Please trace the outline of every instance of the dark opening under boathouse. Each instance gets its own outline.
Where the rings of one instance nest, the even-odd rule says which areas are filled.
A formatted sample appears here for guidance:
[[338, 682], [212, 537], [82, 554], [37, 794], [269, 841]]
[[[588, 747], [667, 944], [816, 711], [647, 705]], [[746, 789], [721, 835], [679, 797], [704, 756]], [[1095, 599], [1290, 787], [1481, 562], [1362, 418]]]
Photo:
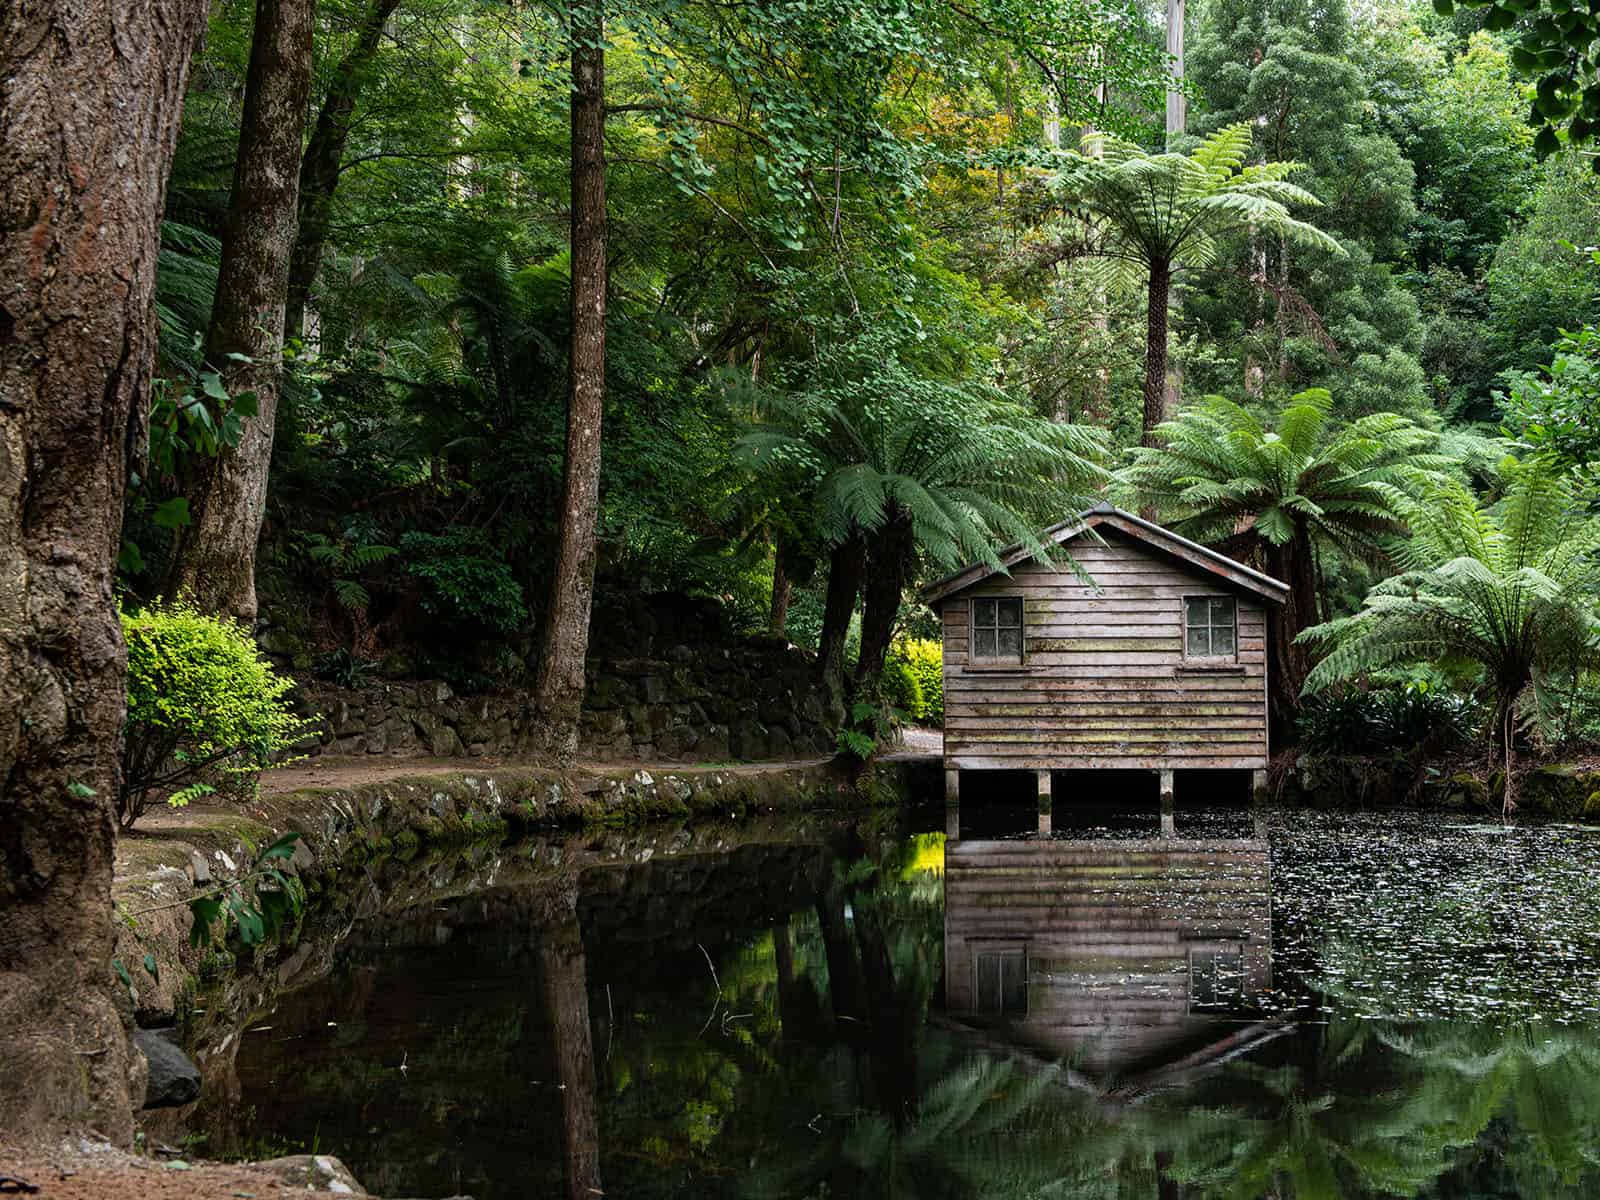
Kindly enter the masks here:
[[957, 802], [961, 771], [1034, 770], [1043, 814], [1049, 801], [1051, 770], [1130, 769], [1159, 772], [1163, 813], [1170, 813], [1175, 770], [1251, 770], [1256, 794], [1264, 790], [1268, 757], [1267, 608], [1287, 598], [1288, 585], [1104, 502], [1043, 532], [1042, 543], [1061, 547], [1077, 563], [1039, 561], [1026, 547], [1013, 546], [999, 556], [1004, 572], [979, 562], [930, 585], [923, 597], [942, 618], [945, 703], [944, 758], [947, 800]]

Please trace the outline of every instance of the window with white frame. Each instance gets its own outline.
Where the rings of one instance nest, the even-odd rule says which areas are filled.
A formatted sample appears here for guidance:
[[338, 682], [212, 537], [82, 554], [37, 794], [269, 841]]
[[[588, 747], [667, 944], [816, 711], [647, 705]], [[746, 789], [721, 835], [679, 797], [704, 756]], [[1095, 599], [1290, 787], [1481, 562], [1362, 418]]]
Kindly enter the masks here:
[[973, 599], [971, 620], [972, 658], [980, 662], [1021, 664], [1023, 656], [1022, 627], [1023, 606], [1021, 597], [978, 597]]
[[1237, 655], [1237, 602], [1233, 597], [1210, 596], [1190, 596], [1185, 599], [1185, 657], [1191, 659], [1234, 659]]

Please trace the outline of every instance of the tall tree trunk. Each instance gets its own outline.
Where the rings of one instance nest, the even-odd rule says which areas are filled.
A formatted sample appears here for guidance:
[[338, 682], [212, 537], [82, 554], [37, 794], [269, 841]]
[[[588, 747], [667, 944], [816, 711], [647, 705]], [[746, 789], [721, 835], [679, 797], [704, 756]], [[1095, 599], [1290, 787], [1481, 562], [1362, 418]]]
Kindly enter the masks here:
[[[1186, 0], [1166, 0], [1166, 50], [1170, 60], [1174, 84], [1181, 85], [1185, 75], [1185, 18]], [[1178, 141], [1186, 131], [1187, 103], [1183, 93], [1170, 85], [1166, 97], [1165, 147], [1169, 153], [1176, 152]], [[1164, 410], [1169, 415], [1175, 414], [1181, 407], [1184, 375], [1181, 355], [1170, 353], [1164, 378]], [[1181, 289], [1173, 289], [1169, 304], [1168, 323], [1169, 329], [1181, 310]]]
[[288, 337], [302, 336], [308, 299], [317, 274], [330, 227], [332, 208], [355, 107], [375, 60], [386, 24], [401, 0], [372, 0], [358, 29], [354, 45], [336, 67], [301, 161], [298, 203], [298, 229], [291, 259], [286, 305], [285, 332]]
[[1168, 307], [1171, 284], [1171, 265], [1163, 259], [1150, 263], [1147, 309], [1147, 338], [1143, 395], [1143, 434], [1141, 444], [1147, 447], [1159, 445], [1153, 431], [1165, 418], [1165, 385], [1167, 370]]
[[143, 1058], [128, 1047], [124, 1024], [128, 1009], [112, 973], [111, 884], [127, 662], [112, 587], [130, 459], [143, 453], [156, 334], [153, 307], [158, 231], [192, 53], [204, 32], [207, 8], [200, 0], [30, 0], [0, 9], [0, 397], [0, 1142], [69, 1124], [90, 1125], [124, 1144], [132, 1137], [132, 1110], [142, 1098]]
[[540, 942], [540, 959], [546, 1004], [550, 1015], [561, 1100], [565, 1183], [568, 1200], [590, 1200], [602, 1194], [599, 1167], [596, 1082], [586, 976], [586, 957], [575, 912], [570, 921], [545, 932]]
[[563, 498], [556, 559], [541, 641], [534, 697], [537, 739], [558, 761], [568, 762], [576, 756], [595, 568], [605, 370], [607, 255], [606, 184], [604, 152], [604, 87], [603, 10], [597, 0], [574, 7], [572, 18], [571, 175], [571, 336]]
[[314, 0], [257, 0], [237, 159], [223, 240], [217, 287], [206, 343], [206, 359], [220, 374], [228, 394], [254, 393], [258, 412], [243, 419], [239, 443], [204, 465], [189, 492], [190, 521], [175, 540], [164, 591], [189, 596], [201, 609], [252, 623], [256, 615], [255, 554], [264, 512], [282, 370], [282, 350], [289, 262], [296, 235], [300, 155], [313, 55]]
[[773, 579], [770, 603], [769, 620], [769, 633], [775, 637], [786, 637], [786, 622], [792, 594], [792, 586], [790, 578], [785, 568], [781, 544], [775, 548]]
[[899, 610], [905, 581], [914, 551], [913, 530], [909, 517], [895, 510], [874, 536], [869, 553], [864, 589], [864, 604], [861, 631], [861, 649], [855, 674], [856, 680], [865, 680], [877, 675], [883, 670]]
[[844, 710], [845, 644], [865, 568], [865, 545], [858, 537], [833, 548], [830, 558], [822, 627], [820, 632], [817, 665], [818, 680], [829, 703], [831, 718], [841, 720]]
[[837, 1030], [846, 1040], [859, 1045], [868, 1035], [864, 980], [849, 922], [845, 916], [846, 895], [843, 885], [836, 880], [830, 882], [815, 904], [826, 955], [829, 991]]

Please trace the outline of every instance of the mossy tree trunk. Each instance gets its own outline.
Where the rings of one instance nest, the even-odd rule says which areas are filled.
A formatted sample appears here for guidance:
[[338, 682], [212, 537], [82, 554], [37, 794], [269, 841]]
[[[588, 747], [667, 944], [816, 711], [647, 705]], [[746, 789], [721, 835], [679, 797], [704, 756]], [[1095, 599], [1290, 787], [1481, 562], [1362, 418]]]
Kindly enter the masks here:
[[571, 331], [567, 420], [562, 502], [557, 551], [542, 634], [534, 690], [535, 738], [558, 762], [567, 763], [576, 757], [595, 569], [606, 352], [607, 263], [603, 11], [598, 1], [575, 5], [571, 19]]
[[206, 358], [231, 396], [253, 393], [257, 412], [243, 418], [239, 442], [205, 464], [187, 489], [191, 521], [176, 537], [164, 591], [192, 599], [202, 610], [252, 623], [256, 617], [255, 554], [264, 514], [278, 398], [281, 387], [284, 325], [290, 261], [296, 237], [302, 135], [312, 68], [315, 0], [257, 0], [235, 173], [224, 232], [217, 290], [206, 340]]
[[125, 652], [112, 587], [129, 465], [142, 452], [156, 335], [153, 305], [159, 223], [191, 59], [205, 28], [207, 6], [197, 0], [32, 0], [0, 8], [0, 396], [0, 1142], [71, 1123], [91, 1126], [123, 1143], [132, 1136], [132, 1107], [141, 1099], [143, 1058], [130, 1053], [112, 969], [111, 882], [125, 688]]

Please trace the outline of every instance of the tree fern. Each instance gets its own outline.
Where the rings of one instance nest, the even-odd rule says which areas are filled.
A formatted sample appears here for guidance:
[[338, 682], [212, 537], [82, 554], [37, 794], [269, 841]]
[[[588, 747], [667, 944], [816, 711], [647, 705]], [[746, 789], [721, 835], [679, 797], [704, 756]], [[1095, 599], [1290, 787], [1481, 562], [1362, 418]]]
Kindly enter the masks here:
[[1144, 386], [1146, 445], [1162, 419], [1166, 368], [1167, 311], [1173, 274], [1181, 270], [1208, 267], [1216, 261], [1220, 238], [1245, 229], [1330, 253], [1343, 254], [1340, 244], [1322, 230], [1291, 215], [1290, 205], [1317, 206], [1315, 195], [1287, 181], [1298, 165], [1278, 161], [1245, 166], [1253, 138], [1248, 122], [1219, 129], [1188, 154], [1153, 154], [1109, 134], [1095, 133], [1085, 139], [1083, 153], [1066, 155], [1051, 187], [1067, 215], [1087, 225], [1089, 251], [1109, 264], [1106, 273], [1126, 280], [1137, 274], [1147, 282], [1149, 305]]
[[1395, 492], [1391, 500], [1412, 536], [1395, 550], [1402, 572], [1372, 588], [1359, 612], [1307, 630], [1301, 639], [1327, 652], [1306, 680], [1306, 691], [1319, 690], [1376, 669], [1423, 662], [1467, 662], [1480, 668], [1480, 688], [1493, 705], [1489, 733], [1506, 760], [1505, 810], [1514, 808], [1514, 745], [1519, 709], [1562, 680], [1600, 664], [1600, 627], [1593, 598], [1600, 585], [1600, 519], [1578, 500], [1569, 481], [1542, 463], [1508, 464], [1505, 496], [1492, 506], [1476, 499], [1460, 482], [1440, 481], [1418, 499]]
[[1389, 541], [1406, 528], [1397, 500], [1421, 492], [1453, 470], [1452, 460], [1436, 451], [1437, 436], [1402, 416], [1380, 412], [1339, 427], [1330, 426], [1332, 399], [1318, 388], [1287, 399], [1269, 429], [1247, 408], [1219, 396], [1207, 397], [1155, 431], [1157, 446], [1136, 448], [1117, 478], [1117, 492], [1125, 504], [1153, 509], [1179, 533], [1255, 563], [1291, 586], [1291, 596], [1274, 623], [1274, 706], [1281, 718], [1293, 712], [1309, 665], [1294, 639], [1317, 619], [1324, 553], [1335, 550], [1366, 561], [1380, 560]]

